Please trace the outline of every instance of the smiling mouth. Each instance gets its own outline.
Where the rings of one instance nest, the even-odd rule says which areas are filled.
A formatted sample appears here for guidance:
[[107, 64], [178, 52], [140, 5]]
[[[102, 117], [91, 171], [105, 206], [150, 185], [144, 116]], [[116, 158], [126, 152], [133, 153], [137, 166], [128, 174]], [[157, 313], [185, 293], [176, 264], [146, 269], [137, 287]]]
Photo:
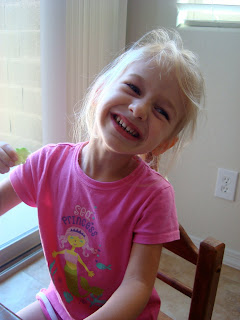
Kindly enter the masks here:
[[126, 132], [130, 135], [136, 138], [138, 138], [140, 136], [138, 132], [132, 128], [123, 121], [120, 116], [116, 115], [113, 116], [113, 117], [116, 123]]

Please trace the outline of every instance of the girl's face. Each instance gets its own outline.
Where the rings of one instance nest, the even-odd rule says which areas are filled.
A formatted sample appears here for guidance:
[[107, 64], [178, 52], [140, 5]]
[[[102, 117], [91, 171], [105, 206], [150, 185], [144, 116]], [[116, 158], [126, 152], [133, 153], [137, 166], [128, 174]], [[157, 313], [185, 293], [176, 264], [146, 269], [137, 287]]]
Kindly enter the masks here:
[[127, 68], [119, 78], [113, 83], [97, 106], [96, 115], [95, 128], [96, 132], [100, 137], [102, 145], [115, 152], [123, 154], [143, 154], [153, 150], [160, 145], [168, 141], [177, 125], [184, 115], [183, 101], [177, 81], [173, 72], [165, 73], [163, 69], [155, 64], [143, 60], [135, 62]]
[[84, 239], [77, 236], [74, 236], [70, 235], [69, 237], [68, 235], [68, 240], [71, 246], [78, 248], [79, 247], [83, 247], [85, 243], [85, 240]]

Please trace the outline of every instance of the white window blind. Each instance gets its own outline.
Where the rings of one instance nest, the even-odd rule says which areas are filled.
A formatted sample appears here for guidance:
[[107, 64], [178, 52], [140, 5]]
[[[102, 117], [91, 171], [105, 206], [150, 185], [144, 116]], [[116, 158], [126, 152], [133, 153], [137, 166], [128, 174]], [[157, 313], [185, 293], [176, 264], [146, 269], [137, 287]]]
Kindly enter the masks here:
[[197, 26], [204, 27], [202, 26], [213, 27], [221, 27], [240, 28], [240, 0], [183, 0], [178, 0], [177, 3], [178, 12], [177, 21], [177, 26], [181, 26], [185, 25], [190, 26]]
[[127, 0], [72, 0], [66, 1], [67, 18], [66, 21], [67, 43], [67, 104], [69, 109], [68, 114], [70, 115], [81, 106], [81, 102], [89, 86], [99, 72], [125, 47], [126, 26], [127, 16]]

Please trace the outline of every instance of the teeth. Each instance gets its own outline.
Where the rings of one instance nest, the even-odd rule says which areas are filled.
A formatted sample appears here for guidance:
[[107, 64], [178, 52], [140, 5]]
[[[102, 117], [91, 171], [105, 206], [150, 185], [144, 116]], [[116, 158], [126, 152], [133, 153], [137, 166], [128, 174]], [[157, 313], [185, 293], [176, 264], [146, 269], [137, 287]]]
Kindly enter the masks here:
[[125, 124], [122, 119], [118, 116], [116, 117], [115, 118], [116, 122], [127, 132], [133, 136], [136, 137], [138, 136], [138, 133], [130, 127]]

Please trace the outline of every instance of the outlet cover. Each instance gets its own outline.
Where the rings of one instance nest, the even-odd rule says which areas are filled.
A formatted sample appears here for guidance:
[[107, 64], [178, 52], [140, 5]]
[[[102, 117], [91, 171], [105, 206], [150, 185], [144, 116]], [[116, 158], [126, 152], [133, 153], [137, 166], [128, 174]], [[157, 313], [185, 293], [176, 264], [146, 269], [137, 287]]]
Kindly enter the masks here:
[[238, 176], [238, 172], [221, 168], [218, 168], [218, 172], [216, 185], [215, 192], [215, 196], [218, 197], [229, 200], [234, 201], [237, 183]]

